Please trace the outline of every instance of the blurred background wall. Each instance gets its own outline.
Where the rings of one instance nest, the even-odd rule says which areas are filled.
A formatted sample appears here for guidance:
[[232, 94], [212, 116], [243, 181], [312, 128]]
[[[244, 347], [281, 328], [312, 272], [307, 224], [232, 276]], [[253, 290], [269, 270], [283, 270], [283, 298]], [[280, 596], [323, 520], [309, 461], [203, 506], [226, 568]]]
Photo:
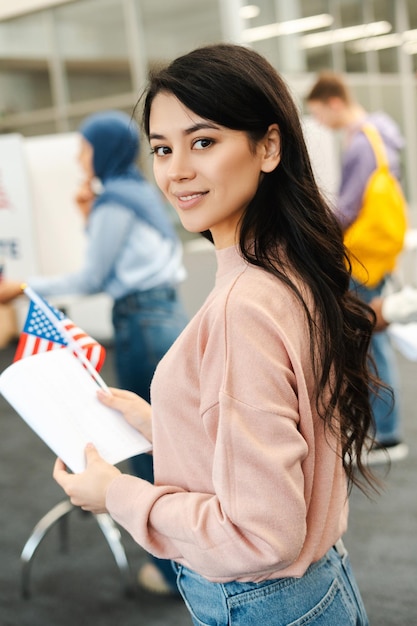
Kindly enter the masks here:
[[75, 130], [85, 114], [112, 106], [131, 112], [145, 81], [149, 69], [199, 45], [224, 40], [249, 44], [263, 54], [286, 78], [303, 109], [303, 97], [318, 70], [330, 68], [347, 73], [349, 82], [360, 100], [368, 110], [384, 109], [398, 122], [407, 140], [403, 166], [407, 196], [413, 208], [417, 205], [417, 99], [417, 3], [413, 0], [274, 0], [259, 0], [251, 5], [242, 0], [54, 0], [0, 0], [0, 133], [19, 132], [26, 137]]

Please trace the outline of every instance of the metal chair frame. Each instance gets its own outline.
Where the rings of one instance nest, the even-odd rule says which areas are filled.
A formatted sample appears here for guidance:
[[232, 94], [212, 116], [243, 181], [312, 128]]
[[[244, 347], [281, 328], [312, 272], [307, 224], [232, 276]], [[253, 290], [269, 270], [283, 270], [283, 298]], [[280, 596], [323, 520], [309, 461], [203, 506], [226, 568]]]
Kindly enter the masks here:
[[[66, 551], [68, 544], [68, 516], [75, 510], [81, 510], [68, 500], [64, 500], [56, 505], [40, 519], [33, 529], [21, 553], [22, 570], [21, 587], [21, 593], [24, 598], [30, 598], [30, 579], [31, 567], [38, 548], [51, 529], [58, 523], [61, 550]], [[118, 567], [121, 577], [123, 590], [127, 596], [132, 596], [134, 589], [131, 570], [123, 544], [120, 531], [110, 515], [105, 513], [88, 515], [93, 515], [106, 540]]]

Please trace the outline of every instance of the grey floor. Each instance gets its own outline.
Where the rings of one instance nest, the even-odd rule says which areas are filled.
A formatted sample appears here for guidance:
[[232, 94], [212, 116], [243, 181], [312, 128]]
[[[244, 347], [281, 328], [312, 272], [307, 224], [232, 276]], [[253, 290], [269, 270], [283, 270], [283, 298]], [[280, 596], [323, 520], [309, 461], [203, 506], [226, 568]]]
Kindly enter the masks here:
[[[76, 510], [68, 516], [68, 548], [63, 553], [60, 548], [58, 527], [54, 527], [41, 544], [32, 565], [30, 581], [31, 596], [25, 599], [21, 594], [21, 551], [34, 525], [50, 509], [63, 499], [63, 494], [51, 478], [54, 456], [0, 396], [0, 474], [1, 496], [0, 523], [0, 626], [64, 626], [98, 624], [102, 626], [190, 626], [191, 622], [181, 600], [157, 597], [136, 590], [132, 597], [126, 597], [119, 571], [95, 519]], [[405, 434], [411, 452], [407, 459], [392, 466], [387, 476], [383, 493], [370, 500], [354, 489], [351, 498], [350, 527], [345, 539], [372, 626], [400, 626], [417, 624], [417, 502], [416, 494], [417, 446], [417, 365], [399, 357]], [[144, 561], [144, 552], [122, 530], [122, 538], [133, 573]], [[0, 351], [0, 372], [11, 362], [15, 346]], [[111, 349], [102, 374], [109, 384], [113, 383]]]

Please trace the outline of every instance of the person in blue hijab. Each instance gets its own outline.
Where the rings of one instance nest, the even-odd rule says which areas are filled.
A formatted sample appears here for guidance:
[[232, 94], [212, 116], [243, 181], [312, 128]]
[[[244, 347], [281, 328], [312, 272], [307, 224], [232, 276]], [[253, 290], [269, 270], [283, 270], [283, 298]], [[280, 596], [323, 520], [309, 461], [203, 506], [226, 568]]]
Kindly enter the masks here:
[[136, 123], [126, 114], [120, 111], [108, 111], [94, 114], [87, 118], [80, 127], [80, 132], [84, 140], [89, 145], [82, 148], [91, 152], [92, 164], [92, 171], [88, 169], [88, 174], [92, 173], [100, 180], [102, 187], [101, 193], [95, 198], [92, 206], [93, 210], [109, 204], [119, 204], [132, 210], [138, 218], [151, 226], [165, 238], [175, 241], [176, 235], [172, 224], [167, 218], [158, 190], [147, 182], [137, 167], [136, 162], [139, 152], [139, 135]]
[[[41, 296], [86, 295], [106, 292], [113, 300], [112, 320], [114, 329], [114, 353], [118, 387], [134, 392], [149, 401], [151, 380], [156, 366], [185, 326], [188, 320], [178, 294], [178, 284], [186, 277], [182, 261], [182, 247], [167, 212], [160, 191], [144, 177], [136, 165], [140, 145], [138, 125], [130, 116], [120, 111], [111, 110], [96, 113], [86, 118], [80, 128], [80, 147], [78, 159], [85, 176], [77, 194], [76, 201], [86, 220], [87, 247], [83, 267], [77, 272], [65, 275], [34, 277], [25, 281]], [[138, 573], [139, 584], [158, 593], [178, 593], [170, 561], [151, 558]], [[153, 483], [152, 455], [144, 454], [130, 460], [133, 473]], [[21, 282], [5, 285], [14, 297], [21, 293]]]

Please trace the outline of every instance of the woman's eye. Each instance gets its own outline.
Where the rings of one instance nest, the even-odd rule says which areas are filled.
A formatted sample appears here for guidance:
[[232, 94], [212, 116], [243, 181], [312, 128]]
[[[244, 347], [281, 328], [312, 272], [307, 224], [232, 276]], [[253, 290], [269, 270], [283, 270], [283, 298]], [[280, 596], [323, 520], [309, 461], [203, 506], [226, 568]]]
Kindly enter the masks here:
[[157, 146], [151, 149], [151, 153], [158, 156], [163, 156], [168, 154], [172, 151], [166, 146]]
[[214, 143], [215, 142], [211, 139], [203, 138], [205, 139], [199, 139], [194, 142], [193, 147], [199, 150], [204, 149], [208, 147]]

